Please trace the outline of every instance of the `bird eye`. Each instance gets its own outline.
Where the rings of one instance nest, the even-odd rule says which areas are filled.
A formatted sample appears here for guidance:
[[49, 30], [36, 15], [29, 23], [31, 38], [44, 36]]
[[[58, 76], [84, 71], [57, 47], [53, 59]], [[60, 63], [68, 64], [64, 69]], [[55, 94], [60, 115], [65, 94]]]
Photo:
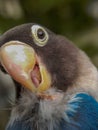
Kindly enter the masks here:
[[37, 44], [39, 46], [43, 46], [47, 43], [48, 39], [48, 34], [43, 27], [42, 27], [38, 25], [33, 25], [31, 28], [32, 33], [34, 40], [35, 44]]

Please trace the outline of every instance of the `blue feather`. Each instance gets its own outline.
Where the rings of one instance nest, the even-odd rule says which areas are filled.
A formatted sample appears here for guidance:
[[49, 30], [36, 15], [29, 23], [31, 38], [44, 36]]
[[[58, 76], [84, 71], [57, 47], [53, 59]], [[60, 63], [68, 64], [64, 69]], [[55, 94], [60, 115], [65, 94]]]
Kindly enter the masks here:
[[98, 103], [93, 97], [89, 95], [84, 93], [79, 93], [81, 94], [78, 94], [74, 97], [76, 98], [80, 98], [80, 100], [69, 103], [70, 108], [71, 107], [73, 107], [74, 111], [73, 112], [71, 111], [67, 112], [68, 116], [71, 119], [69, 120], [71, 121], [67, 122], [63, 119], [62, 119], [60, 127], [61, 127], [61, 130], [72, 130], [70, 129], [75, 130], [98, 130]]

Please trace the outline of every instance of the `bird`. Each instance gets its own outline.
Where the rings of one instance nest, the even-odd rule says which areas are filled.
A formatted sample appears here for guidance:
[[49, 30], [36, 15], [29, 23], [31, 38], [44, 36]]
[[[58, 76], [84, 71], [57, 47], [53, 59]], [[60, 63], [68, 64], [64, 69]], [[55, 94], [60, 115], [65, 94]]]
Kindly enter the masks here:
[[47, 28], [39, 24], [33, 23], [27, 23], [25, 24], [19, 25], [10, 29], [3, 34], [0, 38], [0, 67], [3, 72], [11, 76], [15, 84], [16, 94], [15, 104], [16, 105], [12, 106], [11, 115], [8, 123], [5, 130], [72, 130], [98, 130], [98, 71], [94, 64], [93, 64], [88, 56], [72, 42], [64, 36], [57, 34], [53, 32]]

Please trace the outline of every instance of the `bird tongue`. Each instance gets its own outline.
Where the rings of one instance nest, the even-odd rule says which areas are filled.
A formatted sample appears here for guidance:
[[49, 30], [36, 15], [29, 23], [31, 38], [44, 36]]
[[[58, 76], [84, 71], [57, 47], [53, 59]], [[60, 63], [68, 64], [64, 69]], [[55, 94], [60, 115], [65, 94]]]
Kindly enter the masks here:
[[36, 64], [33, 70], [32, 69], [30, 76], [31, 74], [31, 79], [32, 81], [35, 85], [35, 87], [38, 87], [41, 82], [41, 75], [39, 70], [39, 66]]

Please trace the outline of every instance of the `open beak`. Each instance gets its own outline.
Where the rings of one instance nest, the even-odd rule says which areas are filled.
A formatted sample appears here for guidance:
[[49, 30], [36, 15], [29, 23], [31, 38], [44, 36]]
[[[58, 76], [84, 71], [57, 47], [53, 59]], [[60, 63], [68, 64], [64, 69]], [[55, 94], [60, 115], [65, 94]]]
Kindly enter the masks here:
[[0, 49], [0, 62], [1, 64], [11, 77], [18, 82], [26, 88], [30, 89], [33, 92], [42, 92], [46, 90], [50, 87], [51, 83], [51, 80], [50, 75], [45, 66], [42, 62], [39, 56], [37, 55], [32, 47], [24, 43], [17, 41], [11, 41], [9, 42], [4, 44]]

